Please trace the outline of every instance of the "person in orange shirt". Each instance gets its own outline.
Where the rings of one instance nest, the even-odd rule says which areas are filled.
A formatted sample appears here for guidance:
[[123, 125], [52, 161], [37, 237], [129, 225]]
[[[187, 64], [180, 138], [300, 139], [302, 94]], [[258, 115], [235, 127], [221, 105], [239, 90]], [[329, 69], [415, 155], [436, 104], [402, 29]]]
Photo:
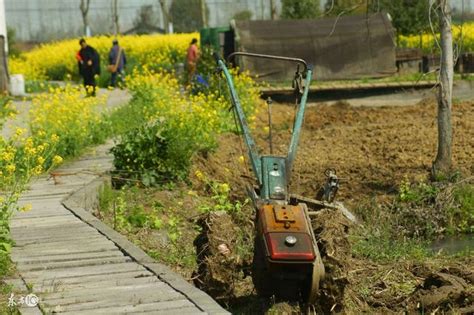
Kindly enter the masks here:
[[196, 67], [199, 57], [199, 50], [197, 46], [197, 39], [193, 38], [188, 48], [187, 52], [186, 63], [187, 61], [188, 79], [188, 83], [190, 84], [193, 78], [196, 71]]

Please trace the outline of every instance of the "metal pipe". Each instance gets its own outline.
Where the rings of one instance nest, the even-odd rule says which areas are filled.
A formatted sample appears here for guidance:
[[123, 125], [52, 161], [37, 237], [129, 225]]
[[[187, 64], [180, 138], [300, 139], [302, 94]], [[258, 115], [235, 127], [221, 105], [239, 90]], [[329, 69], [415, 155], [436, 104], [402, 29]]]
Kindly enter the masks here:
[[213, 54], [216, 60], [220, 69], [222, 70], [227, 81], [233, 105], [233, 108], [238, 117], [238, 120], [243, 133], [243, 136], [248, 149], [251, 163], [254, 172], [257, 178], [259, 185], [262, 185], [262, 178], [261, 163], [256, 144], [251, 136], [249, 127], [244, 113], [235, 89], [232, 78], [224, 62], [220, 58], [217, 54]]
[[288, 174], [288, 179], [290, 178], [293, 164], [295, 158], [303, 121], [309, 89], [311, 81], [312, 73], [312, 65], [307, 70], [305, 87], [300, 103], [297, 113], [293, 129], [291, 140], [289, 147], [288, 154], [288, 166], [287, 170]]
[[243, 52], [234, 52], [227, 57], [227, 61], [230, 61], [231, 58], [235, 56], [244, 56], [260, 58], [269, 59], [279, 60], [293, 62], [299, 63], [303, 65], [305, 73], [308, 69], [308, 66], [305, 60], [304, 60], [300, 58], [287, 57], [271, 55], [253, 53]]
[[272, 117], [271, 110], [272, 99], [269, 97], [268, 97], [266, 103], [267, 101], [268, 109], [268, 121], [269, 129], [269, 140], [270, 154], [273, 154], [272, 134], [272, 122], [271, 115]]

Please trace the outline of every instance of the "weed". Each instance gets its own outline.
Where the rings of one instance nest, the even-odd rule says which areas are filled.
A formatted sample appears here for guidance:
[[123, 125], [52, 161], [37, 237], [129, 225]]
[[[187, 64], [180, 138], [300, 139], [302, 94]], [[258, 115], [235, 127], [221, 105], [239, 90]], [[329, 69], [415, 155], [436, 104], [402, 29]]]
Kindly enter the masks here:
[[28, 93], [32, 93], [47, 92], [51, 90], [49, 89], [55, 89], [59, 87], [59, 85], [55, 83], [51, 83], [43, 80], [26, 80], [25, 83], [25, 91]]
[[[368, 258], [373, 260], [386, 262], [397, 261], [401, 259], [408, 260], [422, 260], [430, 255], [426, 242], [420, 239], [407, 237], [399, 232], [400, 227], [399, 224], [398, 212], [393, 212], [390, 208], [380, 206], [369, 202], [369, 203], [357, 209], [357, 213], [364, 223], [357, 228], [352, 230], [350, 237], [353, 253], [358, 256]], [[413, 198], [418, 200], [418, 197], [412, 197], [411, 193], [405, 192], [405, 198]]]
[[12, 106], [12, 101], [11, 97], [7, 96], [0, 96], [0, 127], [3, 126], [5, 119], [9, 117], [14, 115], [16, 112]]
[[464, 233], [474, 233], [474, 185], [466, 184], [462, 184], [464, 185], [456, 186], [453, 190], [454, 206], [448, 209], [448, 218], [449, 226], [448, 228], [451, 233], [458, 231]]
[[432, 202], [437, 195], [439, 191], [437, 187], [421, 182], [417, 184], [411, 184], [406, 178], [400, 185], [399, 200], [403, 202], [410, 203], [419, 204], [425, 202]]
[[369, 229], [365, 229], [361, 231], [357, 231], [351, 235], [352, 249], [355, 255], [368, 258], [375, 261], [392, 262], [402, 260], [423, 260], [428, 257], [430, 254], [427, 244], [419, 240], [406, 238], [397, 238], [393, 233], [389, 227], [379, 227], [381, 228]]

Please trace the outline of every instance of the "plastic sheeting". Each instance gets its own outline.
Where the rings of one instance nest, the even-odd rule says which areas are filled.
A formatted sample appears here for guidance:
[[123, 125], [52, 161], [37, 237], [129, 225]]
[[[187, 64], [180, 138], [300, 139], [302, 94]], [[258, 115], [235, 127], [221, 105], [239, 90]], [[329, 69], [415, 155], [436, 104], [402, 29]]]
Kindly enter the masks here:
[[[314, 65], [314, 78], [319, 80], [352, 79], [371, 77], [380, 77], [390, 75], [396, 72], [394, 30], [386, 13], [378, 13], [366, 16], [345, 16], [337, 18], [327, 18], [315, 20], [242, 21], [236, 21], [234, 27], [237, 50], [249, 52], [301, 58]], [[237, 63], [243, 68], [267, 81], [291, 79], [296, 69], [296, 65], [268, 60], [243, 57], [238, 57]]]

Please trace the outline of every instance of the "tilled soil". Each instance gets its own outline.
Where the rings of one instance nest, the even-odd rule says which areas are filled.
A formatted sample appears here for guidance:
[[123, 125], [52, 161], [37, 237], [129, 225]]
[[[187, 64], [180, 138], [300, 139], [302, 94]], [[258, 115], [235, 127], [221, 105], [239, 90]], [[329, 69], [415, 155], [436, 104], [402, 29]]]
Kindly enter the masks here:
[[[394, 197], [401, 181], [405, 179], [416, 181], [426, 180], [436, 153], [437, 138], [436, 107], [435, 102], [423, 102], [415, 106], [397, 107], [351, 107], [343, 103], [330, 106], [315, 104], [307, 109], [290, 187], [292, 192], [312, 198], [324, 182], [324, 170], [333, 167], [344, 181], [336, 198], [350, 208], [356, 208], [360, 202], [373, 197], [379, 202], [388, 202]], [[380, 264], [353, 257], [347, 235], [352, 226], [341, 214], [324, 210], [313, 223], [327, 271], [332, 278], [323, 284], [320, 304], [314, 309], [320, 313], [355, 313], [446, 312], [473, 313], [474, 259], [466, 257], [455, 263], [438, 258], [428, 263], [417, 264], [406, 262]], [[214, 275], [204, 274], [210, 282], [231, 277], [234, 288], [240, 280], [243, 289], [234, 290], [228, 300], [222, 302], [231, 306], [248, 304], [243, 312], [252, 314], [252, 304], [256, 313], [264, 312], [266, 304], [258, 299], [246, 273], [238, 268], [248, 268], [248, 262], [231, 262], [235, 235], [232, 231], [239, 228], [239, 223], [229, 227], [226, 222], [227, 233], [216, 233], [217, 225], [208, 227], [206, 237], [218, 234], [219, 240], [208, 239], [208, 246], [221, 246], [221, 248], [206, 248], [207, 252], [216, 254], [206, 256], [207, 263], [214, 268]], [[209, 178], [230, 183], [233, 197], [241, 199], [245, 197], [245, 186], [253, 184], [253, 176], [246, 161], [242, 163], [241, 155], [246, 157], [244, 144], [238, 135], [227, 134], [221, 137], [219, 149], [205, 158], [197, 158], [194, 171], [199, 169]], [[465, 177], [473, 176], [474, 170], [474, 103], [464, 102], [453, 105], [453, 155], [454, 167]], [[294, 115], [294, 106], [287, 104], [272, 104], [274, 154], [286, 154]], [[262, 106], [253, 132], [260, 147], [268, 153], [267, 109]], [[272, 308], [284, 312], [300, 312], [299, 306], [284, 305]], [[226, 268], [216, 268], [219, 262], [225, 261]], [[207, 218], [208, 223], [220, 218]], [[240, 272], [242, 277], [235, 277], [236, 272]], [[233, 275], [223, 276], [227, 271]]]
[[[436, 104], [432, 102], [421, 103], [415, 106], [397, 107], [351, 107], [342, 102], [335, 105], [314, 104], [307, 109], [291, 181], [291, 192], [313, 198], [325, 180], [324, 171], [328, 168], [334, 168], [343, 181], [339, 193], [338, 200], [350, 205], [356, 205], [359, 201], [372, 196], [384, 197], [396, 192], [398, 186], [403, 179], [419, 181], [427, 179], [433, 161], [436, 155], [437, 139]], [[200, 160], [196, 167], [205, 171], [213, 178], [231, 183], [236, 195], [244, 195], [245, 191], [241, 186], [254, 181], [249, 165], [245, 166], [238, 161], [240, 156], [247, 158], [245, 145], [238, 135], [228, 134], [221, 137], [218, 150], [206, 159]], [[453, 105], [453, 165], [465, 178], [474, 174], [474, 102], [465, 102]], [[274, 104], [272, 106], [273, 138], [274, 154], [283, 155], [287, 153], [294, 113], [294, 106], [289, 104]], [[266, 107], [262, 107], [253, 131], [262, 154], [269, 154]]]

